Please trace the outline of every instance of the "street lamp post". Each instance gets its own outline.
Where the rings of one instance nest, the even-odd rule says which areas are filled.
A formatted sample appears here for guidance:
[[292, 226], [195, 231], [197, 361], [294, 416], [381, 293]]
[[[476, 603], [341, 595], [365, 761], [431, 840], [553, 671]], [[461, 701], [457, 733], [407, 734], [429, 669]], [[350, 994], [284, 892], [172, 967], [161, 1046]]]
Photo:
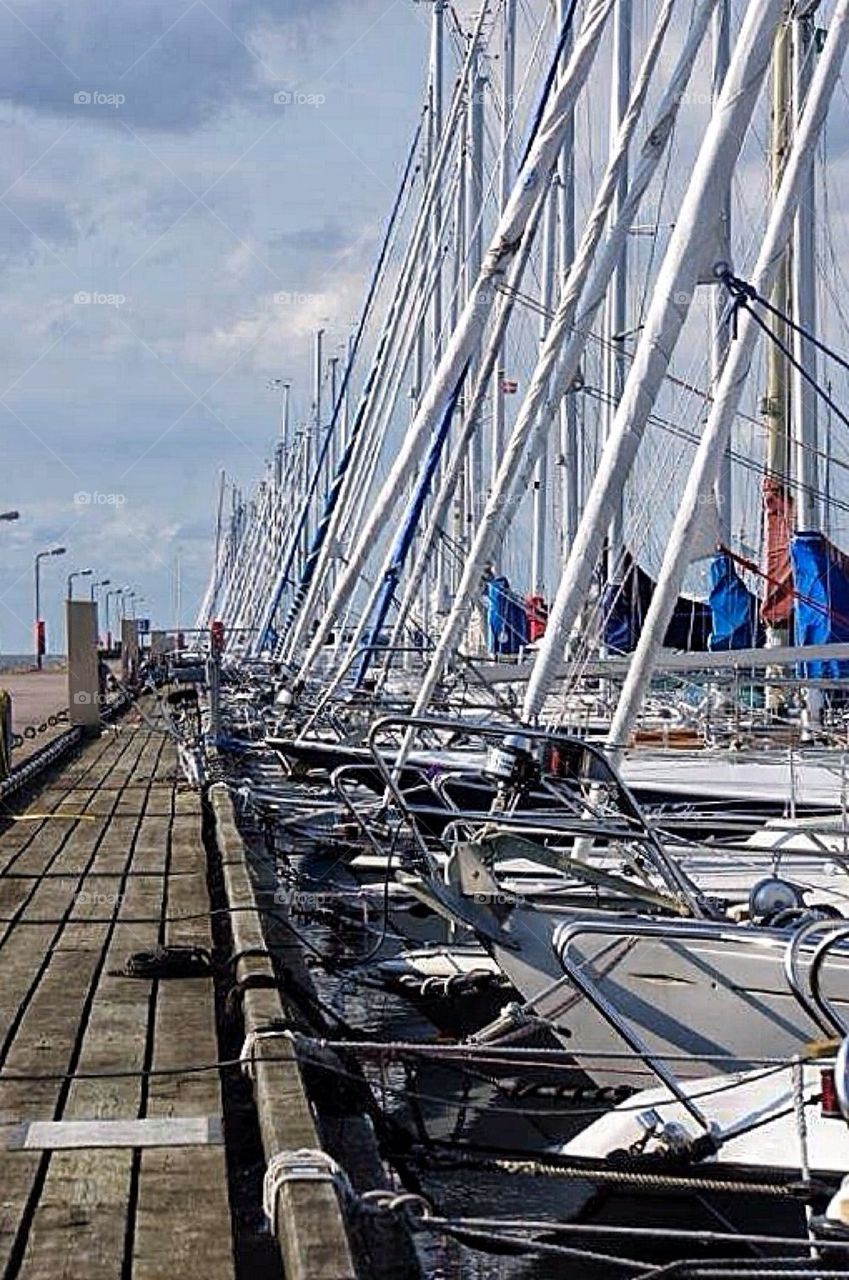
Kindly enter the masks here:
[[68, 575], [68, 599], [73, 601], [74, 595], [74, 580], [77, 577], [91, 577], [93, 570], [90, 568], [78, 568]]
[[[109, 585], [111, 580], [109, 579], [104, 579], [96, 582], [92, 580], [90, 588], [90, 599], [92, 603], [97, 603], [97, 594], [100, 589]], [[100, 637], [101, 635], [98, 616], [97, 634], [98, 636], [98, 644], [100, 644]], [[108, 606], [107, 608], [107, 647], [108, 645]]]
[[43, 652], [45, 647], [44, 643], [43, 626], [40, 614], [40, 563], [42, 559], [54, 556], [60, 556], [66, 554], [66, 549], [63, 545], [36, 554], [35, 559], [35, 616], [36, 648], [36, 664], [39, 671], [43, 669]]
[[121, 594], [122, 588], [114, 588], [110, 591], [105, 592], [106, 615], [105, 616], [107, 639], [107, 648], [111, 648], [112, 635], [110, 625], [110, 598], [116, 597], [116, 610], [117, 608], [117, 597]]

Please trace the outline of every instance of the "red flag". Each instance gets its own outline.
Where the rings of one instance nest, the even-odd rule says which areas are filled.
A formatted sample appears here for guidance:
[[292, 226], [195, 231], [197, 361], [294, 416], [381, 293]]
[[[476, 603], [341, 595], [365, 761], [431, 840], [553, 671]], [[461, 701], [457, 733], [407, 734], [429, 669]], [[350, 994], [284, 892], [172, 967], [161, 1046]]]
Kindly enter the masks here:
[[501, 389], [503, 394], [515, 394], [518, 390], [518, 381], [510, 379], [501, 379]]

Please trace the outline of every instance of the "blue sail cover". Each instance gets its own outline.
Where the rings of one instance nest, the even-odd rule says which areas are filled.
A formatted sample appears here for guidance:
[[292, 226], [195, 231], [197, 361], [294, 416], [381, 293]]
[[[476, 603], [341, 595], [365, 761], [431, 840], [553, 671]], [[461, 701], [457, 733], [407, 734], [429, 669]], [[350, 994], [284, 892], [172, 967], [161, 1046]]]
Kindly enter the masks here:
[[516, 655], [522, 647], [528, 644], [528, 619], [524, 602], [511, 591], [507, 577], [499, 576], [491, 580], [486, 586], [487, 606], [488, 641], [490, 652], [495, 656]]
[[[602, 605], [604, 624], [604, 643], [609, 651], [623, 653], [635, 650], [655, 588], [655, 581], [628, 556], [622, 583], [607, 582], [603, 592]], [[690, 651], [706, 651], [712, 616], [707, 605], [685, 597], [679, 597], [664, 638], [664, 645], [669, 648]]]
[[[796, 597], [794, 616], [794, 640], [797, 645], [818, 645], [849, 641], [849, 559], [822, 534], [817, 532], [802, 532], [792, 536], [790, 548]], [[815, 661], [800, 664], [799, 674], [817, 678], [843, 678], [849, 676], [849, 661]]]
[[763, 644], [764, 634], [759, 619], [759, 600], [745, 585], [738, 573], [732, 557], [726, 552], [719, 551], [713, 558], [710, 567], [710, 590], [708, 602], [712, 620], [708, 646], [711, 651], [716, 652], [755, 647]]

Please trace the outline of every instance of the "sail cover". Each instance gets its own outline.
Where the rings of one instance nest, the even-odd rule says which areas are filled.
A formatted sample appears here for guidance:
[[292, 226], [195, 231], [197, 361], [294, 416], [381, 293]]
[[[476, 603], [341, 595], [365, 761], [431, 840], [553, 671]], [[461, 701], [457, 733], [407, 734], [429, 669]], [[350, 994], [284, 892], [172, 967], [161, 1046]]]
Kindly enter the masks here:
[[516, 655], [528, 642], [528, 618], [525, 602], [510, 589], [508, 578], [498, 575], [486, 585], [489, 650], [495, 656]]
[[[635, 649], [655, 588], [655, 581], [626, 553], [626, 566], [621, 583], [607, 582], [603, 592], [604, 642], [609, 651], [624, 653]], [[667, 648], [691, 651], [703, 651], [707, 650], [711, 624], [711, 614], [708, 605], [682, 596], [678, 599], [663, 642]]]
[[[849, 558], [831, 543], [821, 532], [800, 532], [792, 538], [790, 548], [796, 595], [794, 615], [794, 640], [797, 645], [827, 644], [849, 641]], [[849, 662], [822, 661], [801, 664], [800, 674], [816, 678], [837, 678], [849, 676]]]
[[711, 559], [709, 606], [712, 620], [708, 646], [711, 651], [722, 651], [754, 647], [763, 643], [763, 630], [758, 621], [759, 600], [745, 585], [737, 571], [732, 557], [726, 551], [720, 551]]
[[779, 626], [790, 622], [794, 601], [794, 585], [790, 551], [791, 533], [794, 517], [794, 509], [792, 499], [782, 482], [770, 476], [766, 476], [763, 481], [765, 556], [765, 590], [760, 615], [766, 625]]

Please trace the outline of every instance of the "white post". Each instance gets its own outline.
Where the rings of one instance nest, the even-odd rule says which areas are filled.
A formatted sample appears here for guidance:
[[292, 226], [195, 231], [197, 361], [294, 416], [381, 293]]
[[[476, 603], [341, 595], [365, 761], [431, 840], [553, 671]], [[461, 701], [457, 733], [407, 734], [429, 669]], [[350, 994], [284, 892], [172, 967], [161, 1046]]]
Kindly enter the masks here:
[[[608, 737], [612, 752], [620, 753], [627, 744], [654, 667], [689, 561], [692, 544], [700, 523], [704, 498], [711, 493], [729, 433], [750, 368], [753, 352], [760, 330], [744, 311], [739, 318], [736, 340], [731, 343], [719, 386], [693, 464], [667, 548], [654, 596], [620, 698]], [[779, 269], [783, 268], [795, 210], [807, 180], [810, 160], [819, 137], [849, 41], [849, 0], [839, 0], [786, 163], [758, 258], [750, 279], [760, 296], [768, 296]]]
[[386, 525], [418, 464], [470, 360], [479, 345], [495, 301], [496, 287], [505, 277], [517, 253], [542, 186], [556, 161], [572, 109], [589, 75], [613, 0], [587, 0], [582, 30], [576, 40], [569, 67], [552, 98], [529, 153], [518, 174], [508, 206], [500, 218], [480, 272], [429, 387], [404, 438], [395, 461], [353, 548], [299, 670], [299, 684], [305, 680], [340, 613], [359, 583], [363, 569], [380, 529]]
[[700, 277], [709, 264], [703, 262], [704, 226], [716, 225], [725, 184], [735, 164], [769, 63], [772, 37], [781, 15], [784, 0], [754, 0], [747, 9], [722, 93], [707, 130], [654, 288], [653, 297], [611, 432], [603, 451], [573, 546], [566, 561], [556, 597], [526, 693], [523, 716], [532, 721], [539, 714], [572, 627], [585, 601], [606, 530], [633, 462]]

